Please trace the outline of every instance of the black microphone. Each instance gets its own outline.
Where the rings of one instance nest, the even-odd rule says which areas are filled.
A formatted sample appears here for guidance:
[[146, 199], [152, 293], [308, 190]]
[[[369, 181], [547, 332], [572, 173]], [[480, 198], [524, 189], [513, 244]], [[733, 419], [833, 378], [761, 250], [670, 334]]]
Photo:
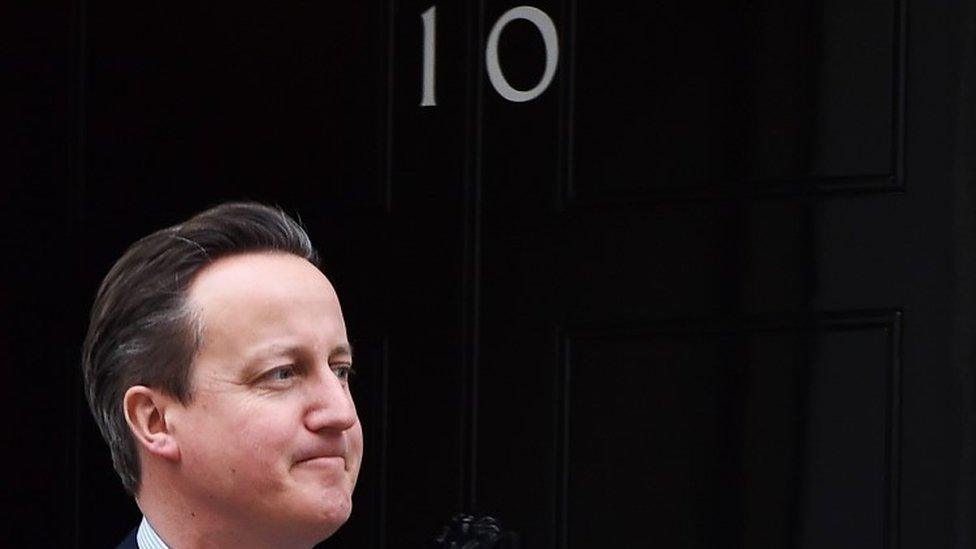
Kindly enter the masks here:
[[443, 527], [431, 546], [434, 549], [518, 549], [519, 545], [517, 533], [504, 530], [496, 519], [490, 516], [475, 516], [467, 514], [456, 514], [447, 525]]

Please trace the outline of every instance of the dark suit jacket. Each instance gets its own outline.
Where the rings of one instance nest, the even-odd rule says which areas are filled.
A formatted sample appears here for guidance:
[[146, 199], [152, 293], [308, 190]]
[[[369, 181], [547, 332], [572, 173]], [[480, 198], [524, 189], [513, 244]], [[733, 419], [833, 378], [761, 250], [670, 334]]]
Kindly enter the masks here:
[[133, 529], [123, 541], [118, 545], [116, 549], [138, 549], [138, 545], [136, 537], [138, 529], [138, 525], [137, 527]]

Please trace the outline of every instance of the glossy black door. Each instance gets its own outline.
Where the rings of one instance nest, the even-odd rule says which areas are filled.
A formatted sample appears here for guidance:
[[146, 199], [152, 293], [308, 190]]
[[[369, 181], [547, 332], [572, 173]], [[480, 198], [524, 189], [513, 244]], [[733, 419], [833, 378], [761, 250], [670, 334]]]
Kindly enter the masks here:
[[[934, 145], [972, 133], [955, 118], [972, 101], [971, 90], [948, 101], [938, 89], [960, 89], [959, 71], [967, 64], [963, 5], [936, 11], [899, 2], [667, 3], [627, 10], [581, 1], [536, 3], [561, 33], [560, 69], [552, 87], [532, 101], [510, 102], [485, 78], [475, 87], [477, 187], [482, 238], [475, 503], [508, 519], [529, 547], [945, 547], [968, 540], [969, 448], [970, 364], [959, 359], [972, 340], [952, 326], [971, 314], [959, 297], [969, 293], [953, 256], [972, 239], [959, 225], [960, 181], [952, 170], [953, 152]], [[514, 88], [534, 86], [545, 65], [543, 31], [527, 17], [505, 27], [499, 51]], [[485, 33], [517, 4], [489, 3], [477, 15]]]

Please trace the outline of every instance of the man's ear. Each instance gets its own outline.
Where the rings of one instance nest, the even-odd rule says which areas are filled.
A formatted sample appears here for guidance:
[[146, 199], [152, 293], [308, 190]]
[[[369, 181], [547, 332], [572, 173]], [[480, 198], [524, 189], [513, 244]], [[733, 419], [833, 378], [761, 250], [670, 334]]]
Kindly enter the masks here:
[[167, 407], [175, 405], [172, 398], [155, 389], [140, 385], [136, 385], [129, 388], [126, 392], [123, 399], [123, 406], [125, 418], [136, 441], [145, 451], [165, 459], [175, 461], [179, 460], [180, 454], [179, 446], [172, 432], [172, 426], [167, 423]]

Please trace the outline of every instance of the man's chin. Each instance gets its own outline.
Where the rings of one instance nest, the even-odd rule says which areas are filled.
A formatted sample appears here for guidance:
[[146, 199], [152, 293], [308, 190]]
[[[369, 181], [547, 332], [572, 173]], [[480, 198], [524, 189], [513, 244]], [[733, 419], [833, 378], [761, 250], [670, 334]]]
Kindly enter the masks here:
[[311, 525], [316, 539], [315, 543], [320, 542], [332, 536], [346, 523], [350, 516], [351, 506], [345, 508], [344, 512], [340, 510], [335, 510], [319, 517], [318, 521], [315, 525]]
[[351, 515], [352, 507], [351, 495], [343, 490], [337, 490], [333, 489], [319, 495], [315, 508], [308, 518], [311, 526], [316, 529], [317, 533], [321, 533], [323, 539], [330, 536], [344, 524], [345, 524]]

